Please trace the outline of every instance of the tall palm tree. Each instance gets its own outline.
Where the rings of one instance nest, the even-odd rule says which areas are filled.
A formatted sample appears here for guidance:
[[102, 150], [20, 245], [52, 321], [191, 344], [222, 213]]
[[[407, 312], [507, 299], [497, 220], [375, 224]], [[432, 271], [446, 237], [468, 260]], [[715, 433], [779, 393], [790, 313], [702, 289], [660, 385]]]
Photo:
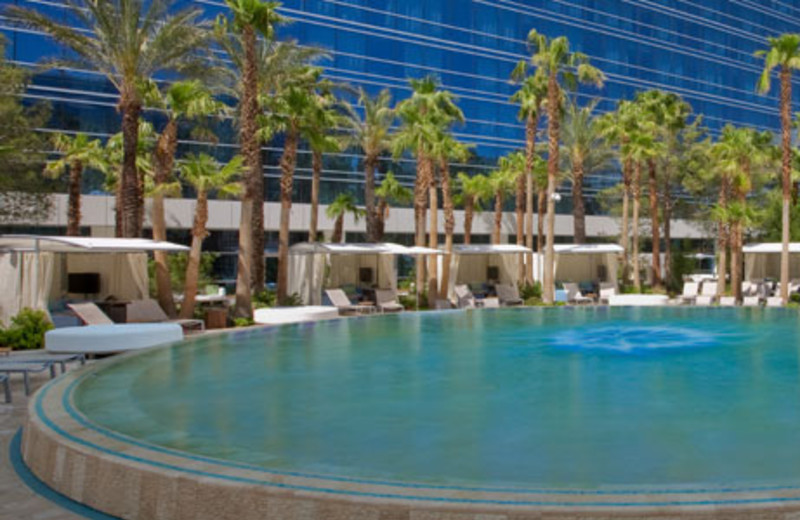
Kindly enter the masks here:
[[573, 101], [567, 103], [562, 131], [562, 148], [566, 172], [572, 183], [573, 219], [573, 234], [575, 243], [582, 244], [586, 242], [586, 220], [583, 188], [585, 177], [603, 169], [610, 167], [612, 156], [611, 151], [607, 145], [607, 140], [603, 138], [603, 129], [599, 119], [594, 113], [597, 102], [593, 101], [581, 108]]
[[365, 215], [365, 211], [356, 205], [355, 197], [349, 193], [343, 193], [338, 195], [334, 201], [326, 208], [326, 215], [330, 218], [335, 220], [334, 225], [334, 230], [331, 242], [336, 243], [344, 242], [344, 219], [347, 214], [352, 214], [356, 222]]
[[561, 99], [563, 95], [562, 88], [572, 88], [579, 83], [593, 84], [600, 88], [603, 84], [605, 77], [600, 70], [590, 65], [588, 57], [581, 53], [571, 51], [569, 42], [566, 37], [549, 38], [533, 29], [528, 36], [528, 43], [533, 52], [530, 63], [540, 69], [547, 78], [548, 94], [547, 101], [548, 123], [548, 179], [547, 202], [547, 239], [545, 251], [545, 258], [543, 302], [553, 304], [555, 291], [554, 280], [555, 197], [559, 167], [560, 113]]
[[[52, 18], [34, 10], [11, 6], [9, 13], [48, 35], [56, 41], [71, 50], [76, 58], [61, 61], [69, 66], [98, 71], [119, 91], [118, 109], [121, 113], [124, 153], [120, 183], [121, 203], [116, 212], [119, 229], [123, 237], [139, 237], [142, 231], [144, 199], [141, 190], [142, 182], [137, 176], [136, 160], [139, 120], [143, 107], [140, 85], [160, 72], [169, 71], [191, 74], [199, 72], [203, 66], [202, 50], [206, 48], [208, 34], [200, 18], [202, 10], [195, 7], [174, 11], [175, 0], [110, 0], [101, 2], [90, 0], [75, 0], [63, 4], [68, 11], [67, 17]], [[68, 26], [62, 21], [68, 18], [74, 23]]]
[[389, 216], [390, 205], [395, 204], [407, 204], [413, 201], [413, 191], [399, 183], [392, 172], [388, 172], [381, 182], [379, 187], [375, 190], [375, 194], [377, 201], [376, 241], [378, 242], [383, 240], [385, 229], [385, 223]]
[[103, 146], [98, 139], [91, 140], [86, 134], [81, 133], [73, 136], [57, 133], [52, 137], [52, 143], [55, 151], [61, 154], [59, 158], [46, 162], [45, 173], [50, 177], [60, 177], [66, 169], [69, 173], [68, 186], [67, 227], [66, 236], [76, 236], [80, 235], [81, 213], [81, 187], [83, 171], [87, 168], [105, 172], [108, 166], [105, 157]]
[[243, 188], [237, 179], [241, 173], [243, 160], [242, 156], [236, 156], [224, 166], [219, 164], [214, 158], [207, 154], [203, 153], [198, 155], [190, 154], [178, 162], [179, 176], [196, 191], [196, 201], [195, 212], [192, 230], [192, 241], [186, 268], [184, 294], [180, 315], [181, 318], [190, 318], [194, 315], [195, 300], [198, 290], [199, 268], [203, 242], [208, 234], [206, 226], [208, 219], [208, 198], [210, 194], [215, 193], [220, 197], [231, 197], [238, 196]]
[[512, 154], [502, 157], [498, 160], [498, 168], [491, 173], [488, 178], [488, 182], [494, 195], [494, 222], [492, 236], [492, 244], [500, 244], [502, 229], [502, 220], [505, 197], [514, 191], [516, 180], [519, 176], [519, 172], [516, 167], [523, 166], [517, 158], [522, 157], [518, 154]]
[[[153, 240], [167, 241], [167, 230], [164, 206], [164, 198], [168, 189], [163, 188], [172, 180], [178, 141], [178, 125], [183, 120], [202, 120], [206, 117], [222, 111], [225, 105], [215, 100], [209, 89], [199, 80], [173, 82], [162, 92], [154, 81], [150, 81], [143, 96], [146, 104], [159, 109], [167, 115], [167, 121], [157, 138], [153, 153], [154, 185], [151, 216]], [[154, 251], [154, 257], [157, 300], [166, 313], [173, 318], [176, 314], [166, 251]], [[195, 136], [202, 138], [210, 138], [202, 124], [195, 127]]]
[[[452, 188], [453, 181], [450, 171], [450, 160], [465, 161], [470, 157], [470, 146], [460, 142], [449, 133], [441, 133], [440, 138], [434, 145], [433, 152], [438, 161], [443, 203], [445, 242], [445, 254], [442, 260], [442, 277], [440, 285], [441, 289], [439, 297], [443, 299], [447, 298], [447, 291], [450, 275], [450, 262], [452, 257], [455, 222], [454, 200]], [[432, 255], [429, 261], [438, 263], [438, 259]], [[433, 225], [431, 229], [437, 229]], [[434, 270], [432, 265], [430, 270]]]
[[[721, 185], [719, 205], [715, 208], [714, 215], [729, 231], [729, 242], [731, 253], [731, 285], [736, 301], [742, 301], [743, 228], [750, 220], [751, 212], [747, 206], [747, 196], [752, 189], [753, 175], [759, 168], [768, 163], [771, 157], [771, 148], [772, 135], [768, 132], [761, 132], [748, 128], [737, 128], [726, 124], [719, 139], [712, 148], [711, 152]], [[728, 233], [720, 233], [721, 236]]]
[[[524, 180], [525, 220], [525, 245], [530, 249], [534, 250], [533, 235], [533, 216], [534, 194], [536, 183], [534, 172], [536, 165], [536, 136], [542, 113], [543, 106], [547, 98], [547, 78], [538, 68], [533, 75], [528, 75], [529, 66], [527, 62], [522, 59], [517, 65], [512, 73], [512, 80], [520, 83], [520, 88], [510, 97], [512, 102], [520, 105], [518, 119], [525, 122], [525, 134], [526, 142], [525, 155], [526, 159]], [[528, 266], [525, 272], [526, 283], [533, 283], [533, 261], [532, 254], [527, 262]]]
[[800, 68], [800, 34], [785, 34], [779, 37], [772, 37], [768, 38], [769, 49], [758, 51], [755, 55], [763, 57], [765, 61], [764, 68], [757, 85], [758, 92], [767, 93], [771, 87], [772, 72], [775, 68], [779, 68], [780, 88], [780, 106], [782, 137], [782, 191], [783, 195], [782, 218], [782, 240], [780, 294], [784, 305], [788, 304], [790, 221], [790, 211], [792, 188], [791, 172], [792, 168], [791, 123], [791, 109], [792, 89], [791, 85], [792, 71]]
[[[426, 222], [425, 218], [430, 187], [434, 179], [435, 160], [433, 148], [441, 133], [454, 123], [464, 121], [463, 112], [458, 108], [455, 98], [451, 92], [439, 89], [438, 81], [430, 76], [425, 78], [409, 80], [413, 95], [398, 104], [395, 110], [402, 125], [394, 137], [392, 146], [396, 157], [407, 151], [411, 151], [417, 158], [417, 175], [414, 191], [414, 204], [416, 231], [416, 246], [425, 246]], [[417, 262], [417, 274], [416, 293], [421, 294], [425, 279], [424, 269], [421, 256]]]
[[630, 279], [630, 242], [629, 223], [631, 191], [633, 180], [633, 160], [630, 154], [631, 149], [626, 146], [637, 127], [638, 121], [637, 107], [630, 101], [624, 100], [619, 102], [615, 111], [604, 114], [600, 119], [601, 133], [608, 141], [617, 147], [619, 159], [622, 166], [622, 208], [620, 244], [623, 249], [623, 272], [622, 276], [624, 283], [628, 283]]
[[493, 196], [492, 187], [487, 176], [480, 174], [469, 176], [462, 172], [458, 174], [462, 204], [464, 208], [464, 244], [471, 245], [472, 225], [475, 213], [482, 210], [484, 203]]
[[279, 231], [277, 284], [277, 300], [281, 303], [285, 302], [288, 296], [288, 257], [291, 208], [298, 147], [301, 137], [316, 130], [313, 113], [316, 106], [317, 93], [316, 88], [322, 73], [320, 68], [308, 65], [304, 65], [295, 76], [287, 81], [266, 107], [269, 111], [272, 124], [284, 133], [284, 148], [280, 161], [281, 174], [280, 185], [280, 199], [281, 203]]
[[622, 156], [630, 158], [633, 164], [633, 176], [631, 184], [631, 194], [633, 199], [632, 222], [633, 285], [637, 293], [641, 291], [641, 285], [639, 250], [640, 243], [639, 230], [639, 220], [641, 200], [641, 181], [643, 165], [661, 152], [660, 143], [656, 141], [652, 132], [645, 128], [638, 127], [628, 134], [628, 138], [621, 150]]
[[395, 119], [395, 114], [391, 104], [391, 92], [386, 88], [373, 97], [364, 90], [360, 89], [358, 99], [359, 111], [350, 107], [349, 114], [349, 125], [352, 130], [352, 138], [351, 143], [360, 147], [364, 155], [365, 190], [364, 195], [366, 210], [366, 233], [368, 242], [378, 242], [383, 231], [379, 229], [381, 217], [376, 200], [376, 173], [380, 156], [391, 150], [391, 129]]
[[252, 283], [263, 282], [263, 225], [263, 175], [260, 153], [260, 138], [257, 118], [260, 112], [259, 99], [259, 47], [257, 42], [259, 34], [267, 41], [275, 40], [275, 27], [288, 21], [276, 12], [281, 3], [258, 0], [225, 0], [230, 14], [218, 16], [215, 25], [216, 40], [229, 56], [240, 58], [231, 60], [240, 75], [238, 116], [240, 151], [245, 169], [241, 202], [235, 307], [233, 313], [237, 317], [250, 317], [252, 313]]

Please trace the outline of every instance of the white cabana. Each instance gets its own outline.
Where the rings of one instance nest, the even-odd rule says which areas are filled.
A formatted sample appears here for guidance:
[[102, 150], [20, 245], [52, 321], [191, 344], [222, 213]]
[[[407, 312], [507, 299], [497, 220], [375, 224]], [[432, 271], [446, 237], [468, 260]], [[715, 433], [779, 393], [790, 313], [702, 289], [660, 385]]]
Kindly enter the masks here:
[[69, 274], [91, 273], [99, 278], [99, 292], [91, 295], [94, 299], [103, 299], [111, 295], [120, 300], [142, 299], [149, 295], [149, 283], [147, 269], [147, 252], [157, 250], [173, 252], [188, 251], [187, 247], [167, 242], [160, 242], [144, 239], [131, 239], [22, 235], [1, 235], [0, 240], [0, 323], [5, 324], [22, 309], [28, 307], [47, 311], [50, 303], [72, 296], [78, 298], [86, 295], [67, 293]]
[[617, 284], [617, 276], [619, 260], [619, 255], [623, 253], [623, 248], [615, 244], [554, 244], [555, 256], [555, 282], [605, 282]]
[[456, 285], [493, 282], [507, 284], [518, 284], [520, 258], [524, 255], [530, 255], [532, 250], [523, 246], [511, 244], [475, 244], [465, 245], [453, 245], [450, 267], [451, 276], [448, 281], [448, 297], [453, 298]]
[[397, 289], [397, 267], [396, 256], [401, 255], [415, 256], [419, 255], [442, 254], [437, 250], [419, 247], [411, 248], [391, 243], [300, 243], [289, 248], [288, 294], [298, 294], [305, 305], [320, 305], [322, 301], [322, 291], [327, 288], [337, 288], [346, 287], [376, 289]]
[[[745, 269], [744, 276], [745, 280], [763, 279], [765, 278], [780, 279], [780, 260], [782, 249], [782, 244], [778, 242], [776, 243], [761, 243], [749, 244], [743, 247]], [[789, 279], [800, 279], [800, 243], [789, 243], [789, 250], [790, 254]]]

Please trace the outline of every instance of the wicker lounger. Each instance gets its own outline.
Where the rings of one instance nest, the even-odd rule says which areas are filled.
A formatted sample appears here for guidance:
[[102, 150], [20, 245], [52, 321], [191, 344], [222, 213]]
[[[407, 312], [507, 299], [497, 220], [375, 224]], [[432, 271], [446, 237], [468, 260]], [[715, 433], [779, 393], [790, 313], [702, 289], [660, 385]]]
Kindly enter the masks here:
[[23, 381], [26, 395], [30, 395], [29, 374], [44, 372], [46, 369], [50, 371], [51, 379], [56, 377], [55, 363], [51, 363], [39, 362], [40, 363], [29, 362], [25, 363], [21, 362], [9, 363], [5, 361], [0, 362], [0, 374], [4, 374], [9, 375], [13, 373], [21, 373], [23, 376]]

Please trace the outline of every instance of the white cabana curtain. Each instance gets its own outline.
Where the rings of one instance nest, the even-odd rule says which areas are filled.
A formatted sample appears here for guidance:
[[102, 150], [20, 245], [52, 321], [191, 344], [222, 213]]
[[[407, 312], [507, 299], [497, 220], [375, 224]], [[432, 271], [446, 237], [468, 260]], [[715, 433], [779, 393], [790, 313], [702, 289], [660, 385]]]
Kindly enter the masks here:
[[[325, 284], [325, 288], [339, 288], [345, 286], [366, 287], [371, 288], [375, 286], [382, 289], [396, 289], [397, 285], [396, 276], [396, 255], [380, 254], [360, 254], [358, 255], [330, 255], [330, 274]], [[373, 270], [373, 278], [371, 283], [365, 283], [360, 281], [360, 271], [363, 267]]]
[[326, 272], [328, 269], [326, 254], [303, 254], [301, 255], [289, 255], [288, 292], [290, 295], [297, 294], [306, 305], [321, 305], [321, 293]]
[[22, 267], [21, 269], [22, 255], [18, 253], [4, 253], [0, 255], [0, 325], [5, 326], [9, 325], [10, 319], [18, 313], [20, 302]]
[[448, 280], [448, 284], [447, 291], [448, 299], [455, 299], [455, 287], [457, 284], [457, 275], [459, 272], [460, 261], [462, 256], [457, 254], [452, 254], [450, 260], [450, 275]]
[[18, 302], [18, 306], [12, 316], [25, 308], [39, 309], [48, 312], [49, 297], [51, 289], [55, 259], [53, 253], [40, 253], [37, 263], [37, 255], [32, 253], [22, 254], [21, 278]]
[[[762, 279], [767, 278], [780, 279], [780, 259], [781, 255], [778, 253], [745, 253], [745, 280]], [[800, 279], [800, 254], [790, 254], [790, 272], [789, 279]]]
[[500, 283], [507, 284], [517, 284], [519, 264], [521, 254], [504, 254], [502, 255], [497, 255], [498, 257], [500, 269]]
[[612, 282], [616, 285], [618, 260], [616, 253], [599, 253], [595, 254], [555, 254], [556, 274], [555, 278], [557, 282], [573, 282], [577, 283], [589, 281], [606, 282]]
[[[67, 273], [99, 273], [101, 282], [100, 293], [92, 296], [102, 299], [112, 296], [119, 300], [136, 300], [146, 298], [149, 293], [146, 253], [123, 253], [105, 254], [83, 253], [68, 253], [66, 266]], [[66, 292], [67, 287], [61, 289]]]

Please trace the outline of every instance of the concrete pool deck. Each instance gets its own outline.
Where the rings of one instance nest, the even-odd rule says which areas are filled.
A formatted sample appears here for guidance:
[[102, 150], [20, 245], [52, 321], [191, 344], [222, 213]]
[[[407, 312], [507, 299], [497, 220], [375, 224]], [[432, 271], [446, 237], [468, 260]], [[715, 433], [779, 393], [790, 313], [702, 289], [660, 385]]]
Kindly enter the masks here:
[[148, 520], [214, 519], [391, 520], [483, 520], [652, 518], [669, 519], [686, 518], [757, 519], [800, 519], [800, 488], [769, 488], [741, 490], [643, 489], [628, 491], [610, 489], [564, 492], [551, 490], [477, 489], [384, 482], [276, 472], [150, 445], [92, 424], [73, 406], [71, 393], [82, 377], [88, 377], [99, 367], [96, 363], [46, 384], [28, 403], [28, 416], [23, 435], [22, 455], [32, 472], [55, 490], [79, 502], [120, 518]]

